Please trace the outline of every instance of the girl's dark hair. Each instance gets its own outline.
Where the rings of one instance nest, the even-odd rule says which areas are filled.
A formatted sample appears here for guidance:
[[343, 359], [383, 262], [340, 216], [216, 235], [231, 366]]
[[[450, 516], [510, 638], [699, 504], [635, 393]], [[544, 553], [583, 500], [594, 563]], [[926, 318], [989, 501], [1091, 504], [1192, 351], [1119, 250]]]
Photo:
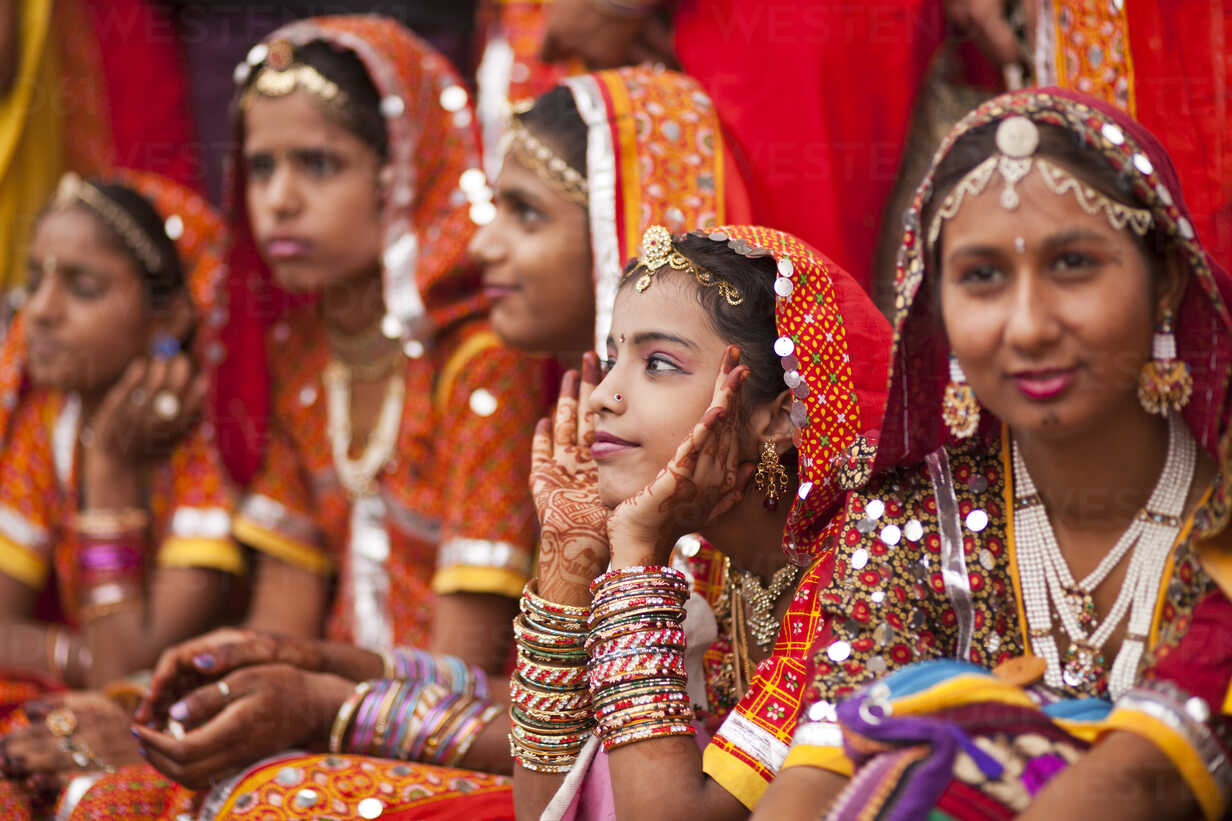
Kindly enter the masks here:
[[[773, 257], [748, 258], [737, 253], [723, 243], [713, 241], [697, 231], [673, 239], [674, 248], [689, 259], [737, 289], [744, 298], [738, 306], [730, 305], [717, 287], [706, 287], [695, 282], [692, 274], [665, 267], [655, 274], [656, 279], [666, 276], [685, 276], [696, 285], [698, 300], [716, 333], [727, 342], [741, 347], [741, 363], [749, 367], [750, 373], [743, 390], [746, 405], [759, 405], [772, 401], [785, 390], [782, 366], [772, 347], [778, 335], [775, 318], [775, 295], [772, 287], [777, 269]], [[636, 260], [627, 267], [620, 287], [624, 288], [637, 277], [628, 276], [637, 265]]]
[[154, 307], [164, 306], [185, 287], [185, 276], [178, 250], [166, 232], [164, 220], [148, 199], [127, 186], [120, 183], [90, 180], [89, 184], [95, 188], [132, 218], [157, 251], [160, 263], [158, 270], [149, 270], [107, 220], [83, 203], [79, 205], [94, 217], [102, 236], [107, 243], [130, 258], [141, 275], [150, 304]]
[[[313, 68], [326, 79], [334, 83], [346, 97], [345, 105], [339, 106], [327, 103], [320, 107], [327, 116], [358, 137], [384, 160], [388, 158], [388, 130], [380, 108], [381, 97], [363, 63], [354, 52], [339, 48], [330, 43], [318, 40], [293, 48], [293, 61]], [[259, 69], [250, 72], [241, 97], [259, 74]]]
[[[1146, 207], [1133, 193], [1133, 166], [1119, 172], [1114, 169], [1098, 150], [1085, 144], [1080, 135], [1059, 126], [1047, 123], [1036, 123], [1040, 139], [1035, 155], [1049, 158], [1059, 163], [1090, 186], [1114, 201], [1135, 208]], [[927, 231], [937, 211], [948, 194], [969, 171], [989, 157], [999, 153], [995, 143], [996, 131], [1001, 121], [995, 121], [976, 128], [961, 136], [934, 172], [934, 187], [931, 199], [922, 216], [921, 228]], [[1167, 253], [1166, 234], [1157, 226], [1153, 226], [1144, 237], [1133, 236], [1150, 262], [1153, 275], [1160, 275]], [[931, 277], [935, 278], [938, 267], [938, 248], [933, 248], [927, 261]]]
[[588, 174], [587, 161], [587, 128], [578, 111], [571, 90], [565, 86], [557, 86], [536, 99], [531, 108], [517, 115], [521, 123], [534, 135], [550, 145], [564, 162], [584, 176]]

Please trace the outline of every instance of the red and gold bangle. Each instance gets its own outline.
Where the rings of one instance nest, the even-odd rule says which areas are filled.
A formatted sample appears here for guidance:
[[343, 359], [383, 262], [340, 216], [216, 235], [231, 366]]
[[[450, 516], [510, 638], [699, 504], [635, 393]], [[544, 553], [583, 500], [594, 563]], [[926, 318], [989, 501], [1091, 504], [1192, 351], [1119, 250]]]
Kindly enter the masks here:
[[602, 706], [597, 706], [594, 711], [595, 722], [602, 723], [603, 719], [618, 711], [627, 710], [652, 704], [658, 705], [673, 704], [679, 704], [686, 705], [691, 711], [692, 705], [686, 691], [679, 689], [653, 692], [606, 701]]
[[545, 618], [566, 623], [579, 623], [584, 625], [588, 617], [589, 607], [581, 607], [557, 603], [544, 598], [537, 593], [537, 578], [533, 578], [524, 585], [523, 595], [520, 605], [522, 612], [530, 614], [538, 614]]
[[510, 685], [510, 698], [512, 703], [542, 712], [582, 710], [590, 706], [591, 694], [587, 689], [564, 692], [537, 691], [527, 687], [525, 683], [517, 678], [512, 678]]
[[696, 736], [696, 730], [692, 724], [680, 722], [666, 722], [617, 732], [602, 738], [605, 751], [609, 751], [625, 745], [655, 738], [674, 736]]
[[631, 578], [642, 578], [651, 577], [662, 578], [677, 583], [684, 589], [688, 589], [688, 580], [684, 573], [669, 566], [653, 565], [640, 565], [609, 570], [594, 579], [589, 586], [592, 594], [608, 583], [625, 581]]
[[569, 689], [586, 686], [586, 667], [582, 664], [564, 666], [544, 664], [529, 659], [524, 653], [518, 652], [517, 672], [527, 681], [538, 685], [562, 689]]

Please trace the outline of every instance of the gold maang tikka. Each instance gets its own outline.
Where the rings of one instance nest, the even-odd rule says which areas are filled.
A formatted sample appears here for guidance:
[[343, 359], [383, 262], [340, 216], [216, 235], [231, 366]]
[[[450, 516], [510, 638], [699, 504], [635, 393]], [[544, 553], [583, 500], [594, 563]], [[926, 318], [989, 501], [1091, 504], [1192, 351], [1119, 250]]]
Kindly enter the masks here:
[[734, 286], [688, 258], [675, 249], [670, 232], [663, 225], [652, 225], [644, 232], [641, 245], [642, 255], [628, 275], [630, 277], [642, 271], [634, 285], [638, 293], [644, 293], [652, 284], [654, 275], [662, 268], [669, 267], [675, 270], [690, 272], [703, 287], [716, 287], [727, 303], [733, 307], [742, 304], [744, 298], [742, 293]]
[[311, 66], [294, 62], [292, 43], [285, 40], [275, 40], [269, 43], [265, 59], [258, 72], [239, 103], [244, 111], [250, 106], [253, 96], [279, 97], [288, 95], [301, 88], [316, 97], [337, 106], [345, 106], [347, 99], [346, 94], [333, 82], [327, 79]]

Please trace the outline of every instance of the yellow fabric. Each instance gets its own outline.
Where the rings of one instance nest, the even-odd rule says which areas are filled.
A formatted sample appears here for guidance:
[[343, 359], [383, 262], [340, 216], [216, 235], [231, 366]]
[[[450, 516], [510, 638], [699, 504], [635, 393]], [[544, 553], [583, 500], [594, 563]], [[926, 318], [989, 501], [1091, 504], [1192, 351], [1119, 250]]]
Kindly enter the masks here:
[[439, 570], [432, 579], [432, 588], [437, 594], [464, 593], [491, 593], [520, 599], [527, 578], [522, 574], [506, 568], [490, 568], [467, 566], [455, 566]]
[[256, 549], [320, 576], [330, 576], [333, 570], [333, 561], [329, 556], [315, 547], [286, 537], [241, 516], [237, 516], [233, 522], [232, 531], [235, 539]]
[[[484, 351], [501, 344], [499, 337], [491, 331], [482, 331], [466, 339], [450, 357], [444, 366], [433, 392], [433, 406], [440, 415], [447, 409], [449, 397], [461, 371], [471, 359]], [[522, 592], [519, 587], [518, 596]]]
[[215, 569], [241, 576], [246, 570], [242, 553], [236, 544], [228, 539], [192, 538], [170, 538], [165, 541], [159, 551], [157, 562], [161, 567], [194, 567]]
[[807, 745], [793, 745], [783, 764], [782, 769], [798, 766], [810, 766], [834, 772], [849, 778], [854, 774], [854, 766], [842, 748]]
[[1154, 744], [1171, 760], [1187, 783], [1201, 806], [1206, 819], [1216, 819], [1221, 817], [1225, 808], [1217, 786], [1202, 758], [1186, 739], [1165, 723], [1153, 717], [1131, 709], [1117, 708], [1102, 725], [1103, 730], [1124, 730], [1146, 738]]
[[0, 288], [6, 290], [24, 281], [26, 243], [35, 215], [53, 190], [65, 164], [64, 134], [59, 102], [53, 97], [60, 71], [51, 33], [53, 0], [26, 0], [19, 5], [21, 19], [18, 28], [20, 57], [13, 87], [0, 103], [0, 266]]
[[754, 769], [727, 752], [712, 745], [707, 745], [703, 753], [703, 771], [750, 810], [754, 808], [770, 784]]
[[43, 557], [14, 541], [0, 535], [0, 571], [24, 584], [37, 590], [42, 588], [49, 570], [48, 563]]

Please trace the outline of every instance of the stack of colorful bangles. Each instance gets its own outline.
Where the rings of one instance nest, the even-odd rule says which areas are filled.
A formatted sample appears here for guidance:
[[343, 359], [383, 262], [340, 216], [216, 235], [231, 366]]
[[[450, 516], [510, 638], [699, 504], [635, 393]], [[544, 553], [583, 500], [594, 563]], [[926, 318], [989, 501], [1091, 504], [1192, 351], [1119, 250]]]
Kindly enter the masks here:
[[145, 547], [149, 517], [141, 509], [103, 510], [84, 510], [74, 518], [78, 542], [78, 563], [81, 573], [81, 584], [85, 592], [82, 598], [81, 621], [86, 622], [126, 609], [141, 607], [145, 565]]
[[353, 694], [340, 708], [330, 733], [330, 750], [393, 759], [458, 766], [482, 730], [503, 711], [500, 705], [491, 704], [476, 696], [451, 690], [439, 682], [429, 683], [390, 679], [359, 683]]
[[408, 648], [395, 648], [381, 653], [384, 665], [383, 678], [388, 679], [417, 682], [423, 684], [438, 683], [455, 693], [486, 698], [488, 693], [487, 675], [482, 668], [472, 665], [453, 655], [434, 653], [420, 649]]
[[686, 575], [667, 566], [633, 566], [607, 572], [591, 583], [593, 598], [589, 619], [590, 633], [587, 642], [591, 695], [598, 734], [606, 750], [642, 740], [673, 735], [694, 735], [694, 711], [688, 694], [685, 662], [684, 605], [691, 591]]
[[587, 608], [556, 604], [536, 595], [534, 579], [525, 586], [521, 602], [521, 613], [514, 621], [514, 633], [518, 648], [517, 666], [510, 683], [511, 751], [514, 761], [525, 769], [543, 773], [566, 773], [576, 760], [592, 731], [591, 701], [586, 668]]

